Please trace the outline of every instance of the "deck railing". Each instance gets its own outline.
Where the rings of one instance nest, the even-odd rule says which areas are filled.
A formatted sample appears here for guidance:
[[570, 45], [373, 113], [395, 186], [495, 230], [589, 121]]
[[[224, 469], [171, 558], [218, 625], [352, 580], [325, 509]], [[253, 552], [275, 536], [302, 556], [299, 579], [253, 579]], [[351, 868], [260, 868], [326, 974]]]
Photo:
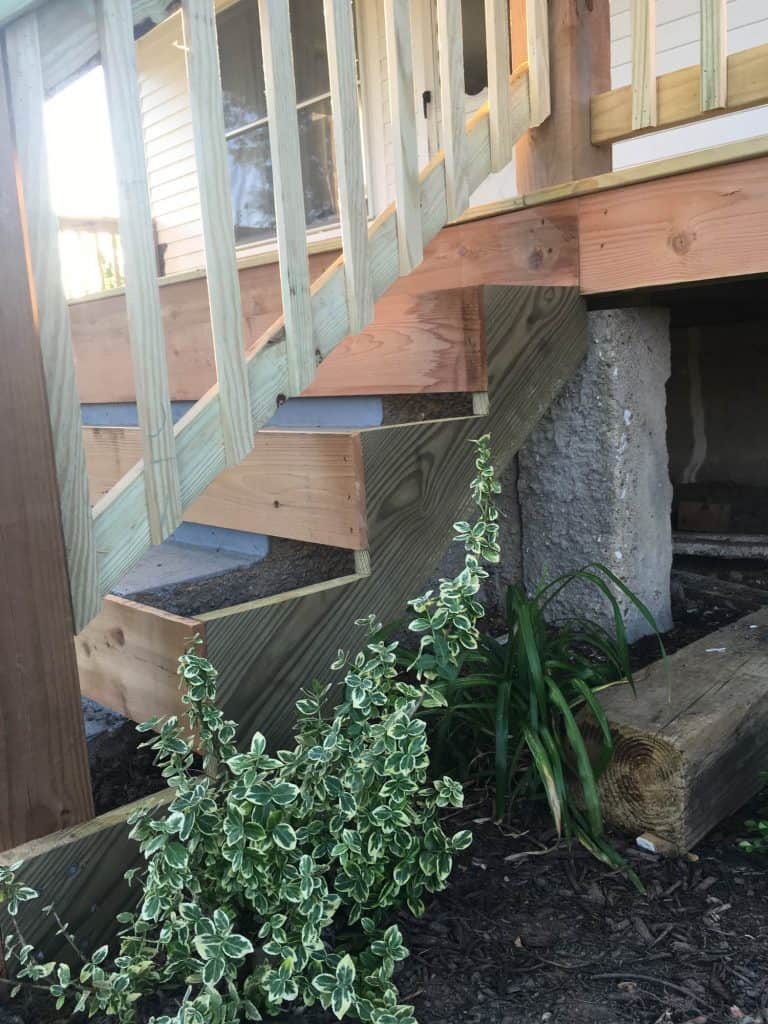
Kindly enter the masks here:
[[312, 380], [318, 363], [348, 334], [361, 330], [372, 318], [374, 300], [421, 261], [425, 244], [450, 220], [462, 214], [474, 189], [511, 158], [515, 141], [549, 114], [546, 0], [528, 0], [528, 60], [511, 74], [509, 0], [485, 0], [490, 102], [465, 124], [460, 0], [437, 0], [437, 15], [444, 151], [421, 171], [417, 163], [410, 0], [384, 0], [388, 69], [396, 168], [396, 203], [367, 227], [355, 72], [353, 15], [350, 0], [324, 0], [339, 183], [343, 258], [310, 287], [289, 12], [287, 0], [258, 0], [269, 126], [284, 317], [246, 356], [230, 199], [214, 0], [181, 0], [204, 239], [205, 261], [218, 384], [173, 426], [139, 101], [132, 0], [97, 0], [94, 26], [78, 26], [79, 38], [96, 32], [106, 83], [119, 188], [121, 238], [143, 459], [91, 510], [67, 307], [56, 250], [57, 225], [48, 188], [43, 106], [58, 38], [51, 32], [50, 9], [61, 1], [53, 0], [6, 27], [6, 49], [12, 108], [23, 186], [53, 432], [73, 608], [78, 631], [98, 612], [102, 597], [151, 544], [161, 542], [179, 525], [183, 512], [225, 467], [237, 463], [252, 449], [254, 435], [284, 398], [299, 394]]
[[593, 96], [591, 104], [591, 138], [594, 145], [607, 144], [649, 132], [695, 122], [716, 115], [768, 103], [768, 44], [727, 55], [727, 0], [699, 0], [700, 24], [700, 56], [698, 64], [656, 76], [656, 0], [630, 0], [631, 32], [632, 84]]

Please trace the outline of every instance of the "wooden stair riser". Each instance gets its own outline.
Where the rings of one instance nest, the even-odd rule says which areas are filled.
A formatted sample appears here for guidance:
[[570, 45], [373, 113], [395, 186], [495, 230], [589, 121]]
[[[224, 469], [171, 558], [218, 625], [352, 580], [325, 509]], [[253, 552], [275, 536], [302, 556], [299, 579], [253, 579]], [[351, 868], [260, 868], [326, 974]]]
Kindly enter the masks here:
[[[355, 432], [284, 430], [262, 430], [256, 435], [252, 452], [237, 466], [225, 470], [184, 513], [184, 521], [356, 550], [367, 548], [365, 496], [360, 435]], [[141, 438], [137, 428], [105, 427], [83, 427], [92, 503], [105, 494], [141, 458]]]

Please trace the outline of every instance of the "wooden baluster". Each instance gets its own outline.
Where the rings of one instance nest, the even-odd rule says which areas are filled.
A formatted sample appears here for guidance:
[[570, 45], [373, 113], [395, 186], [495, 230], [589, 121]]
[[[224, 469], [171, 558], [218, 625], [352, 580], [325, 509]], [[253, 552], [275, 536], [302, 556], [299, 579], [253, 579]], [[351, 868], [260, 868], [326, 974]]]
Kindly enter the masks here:
[[469, 204], [469, 190], [466, 147], [466, 123], [461, 0], [437, 0], [437, 19], [441, 107], [442, 136], [445, 165], [447, 208], [448, 219], [452, 220], [461, 215]]
[[502, 169], [511, 161], [514, 150], [512, 134], [512, 122], [510, 80], [511, 62], [510, 47], [509, 0], [485, 0], [485, 20], [487, 52], [490, 140], [491, 150], [491, 167], [494, 172]]
[[550, 50], [547, 0], [527, 0], [527, 38], [529, 73], [529, 95], [531, 126], [536, 127], [540, 125], [550, 116], [551, 110], [550, 75]]
[[75, 630], [79, 632], [99, 611], [101, 600], [87, 473], [81, 434], [80, 404], [76, 381], [68, 307], [61, 278], [58, 219], [51, 204], [48, 177], [48, 162], [44, 124], [44, 91], [36, 14], [18, 20], [6, 30], [6, 47], [12, 106], [29, 241], [31, 266], [37, 300], [40, 338], [57, 475], [62, 526], [67, 559]]
[[632, 130], [649, 128], [655, 126], [657, 122], [656, 49], [656, 0], [631, 0], [632, 77]]
[[141, 429], [147, 506], [151, 541], [156, 544], [162, 542], [181, 522], [182, 510], [159, 291], [156, 272], [149, 193], [145, 158], [131, 6], [130, 0], [97, 0], [97, 20], [109, 111], [118, 187], [121, 235], [125, 262], [126, 296], [139, 421]]
[[413, 67], [410, 21], [410, 0], [384, 0], [389, 91], [392, 131], [394, 146], [396, 212], [400, 266], [400, 273], [404, 275], [412, 271], [423, 260], [423, 237], [420, 204], [420, 189], [414, 100]]
[[253, 426], [246, 366], [240, 291], [235, 249], [235, 241], [215, 16], [214, 0], [182, 0], [182, 7], [187, 68], [198, 179], [200, 186], [201, 216], [210, 312], [220, 398], [220, 417], [226, 465], [236, 465], [253, 447]]
[[727, 9], [726, 0], [701, 0], [701, 53], [700, 57], [701, 73], [701, 110], [705, 111], [725, 108], [727, 101]]
[[291, 393], [298, 394], [310, 384], [315, 375], [316, 363], [310, 293], [305, 211], [298, 128], [289, 5], [285, 0], [258, 0], [272, 169], [280, 273]]
[[373, 297], [368, 245], [367, 217], [356, 72], [356, 61], [353, 11], [350, 0], [324, 0], [324, 8], [338, 183], [350, 334], [358, 333], [373, 320]]

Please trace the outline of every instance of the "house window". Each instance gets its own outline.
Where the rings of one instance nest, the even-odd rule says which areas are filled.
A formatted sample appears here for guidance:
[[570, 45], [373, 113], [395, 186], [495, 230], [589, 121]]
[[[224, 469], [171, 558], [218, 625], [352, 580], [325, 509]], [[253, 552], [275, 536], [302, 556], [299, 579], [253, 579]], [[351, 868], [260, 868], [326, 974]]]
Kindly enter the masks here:
[[484, 90], [488, 84], [484, 0], [462, 0], [462, 16], [465, 84], [465, 93], [469, 96], [475, 96]]
[[[240, 244], [256, 242], [274, 237], [276, 232], [272, 175], [257, 0], [242, 0], [218, 15], [217, 22], [236, 242]], [[290, 8], [306, 224], [309, 229], [330, 225], [339, 221], [333, 140], [329, 77], [322, 3], [317, 0], [290, 0]]]

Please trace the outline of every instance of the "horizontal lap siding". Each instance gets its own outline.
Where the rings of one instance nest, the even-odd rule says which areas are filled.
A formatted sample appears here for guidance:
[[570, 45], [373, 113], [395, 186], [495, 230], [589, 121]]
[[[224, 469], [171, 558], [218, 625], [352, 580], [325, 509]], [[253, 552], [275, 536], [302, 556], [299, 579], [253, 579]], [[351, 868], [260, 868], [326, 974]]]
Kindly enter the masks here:
[[[657, 0], [657, 71], [659, 75], [699, 63], [700, 15], [700, 0]], [[727, 8], [728, 26], [728, 53], [735, 52], [768, 42], [768, 5], [765, 0], [728, 0]], [[630, 0], [611, 0], [611, 43], [612, 87], [628, 85], [631, 79]]]
[[191, 115], [187, 85], [181, 18], [176, 14], [138, 42], [137, 51], [145, 141], [149, 176], [151, 205], [159, 244], [165, 245], [165, 270], [168, 275], [199, 268], [204, 265], [199, 194], [194, 156]]

